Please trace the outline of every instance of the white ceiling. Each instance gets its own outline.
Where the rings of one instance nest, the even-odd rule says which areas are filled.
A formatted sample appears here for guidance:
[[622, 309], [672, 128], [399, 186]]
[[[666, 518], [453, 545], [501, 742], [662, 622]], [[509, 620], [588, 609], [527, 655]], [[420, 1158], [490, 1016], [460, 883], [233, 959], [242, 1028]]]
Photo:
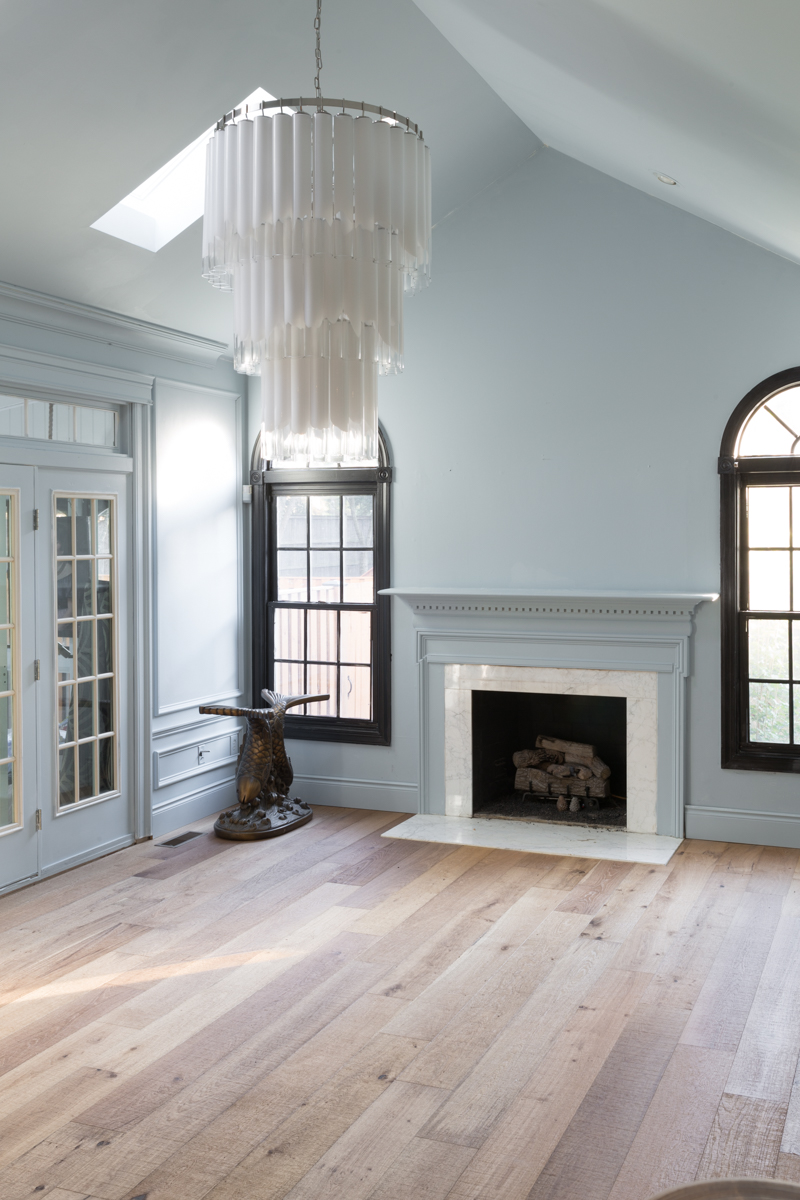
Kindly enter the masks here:
[[[800, 4], [795, 0], [416, 0], [420, 8], [504, 100], [547, 145], [794, 260], [800, 262], [800, 75], [796, 63], [800, 40]], [[656, 172], [677, 179], [675, 188], [657, 182]]]
[[[0, 280], [150, 320], [228, 342], [233, 328], [230, 297], [213, 289], [200, 278], [200, 222], [154, 254], [89, 228], [98, 218], [259, 85], [276, 96], [313, 92], [315, 0], [33, 0], [0, 2], [0, 103], [4, 117], [0, 131]], [[322, 82], [327, 93], [389, 106], [421, 124], [433, 154], [435, 219], [529, 157], [540, 143], [410, 0], [324, 0]]]

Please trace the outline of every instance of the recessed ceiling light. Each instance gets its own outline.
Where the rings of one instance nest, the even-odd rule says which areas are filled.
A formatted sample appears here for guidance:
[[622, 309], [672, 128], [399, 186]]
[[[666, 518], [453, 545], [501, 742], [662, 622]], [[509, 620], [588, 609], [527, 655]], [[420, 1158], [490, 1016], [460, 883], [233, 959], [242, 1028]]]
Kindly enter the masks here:
[[[206, 146], [215, 129], [213, 125], [165, 164], [111, 209], [92, 224], [92, 228], [151, 251], [156, 252], [203, 215], [205, 194], [205, 168]], [[254, 106], [264, 100], [275, 100], [274, 96], [259, 88], [235, 107]]]
[[669, 185], [677, 185], [677, 180], [665, 174], [656, 173], [656, 177], [658, 181], [664, 184]]

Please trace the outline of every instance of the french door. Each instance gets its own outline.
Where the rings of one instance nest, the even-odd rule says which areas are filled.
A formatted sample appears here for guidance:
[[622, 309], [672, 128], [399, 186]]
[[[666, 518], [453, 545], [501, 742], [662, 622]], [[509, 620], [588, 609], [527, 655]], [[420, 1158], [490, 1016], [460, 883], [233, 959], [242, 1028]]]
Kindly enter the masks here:
[[133, 837], [133, 811], [130, 772], [128, 493], [130, 475], [123, 473], [0, 465], [0, 553], [0, 601], [0, 890], [61, 870], [126, 843]]

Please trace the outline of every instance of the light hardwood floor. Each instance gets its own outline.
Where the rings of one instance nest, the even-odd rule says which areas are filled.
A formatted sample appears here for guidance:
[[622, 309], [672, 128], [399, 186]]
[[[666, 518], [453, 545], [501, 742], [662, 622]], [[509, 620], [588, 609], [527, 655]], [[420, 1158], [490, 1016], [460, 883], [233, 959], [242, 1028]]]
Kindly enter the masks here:
[[202, 1200], [640, 1200], [686, 1180], [735, 1174], [800, 1179], [800, 874], [800, 851], [687, 841], [668, 866], [658, 867], [385, 840], [379, 835], [402, 815], [318, 807], [313, 823], [276, 841], [238, 845], [205, 834], [174, 849], [147, 842], [0, 900], [0, 1197], [4, 1200]]

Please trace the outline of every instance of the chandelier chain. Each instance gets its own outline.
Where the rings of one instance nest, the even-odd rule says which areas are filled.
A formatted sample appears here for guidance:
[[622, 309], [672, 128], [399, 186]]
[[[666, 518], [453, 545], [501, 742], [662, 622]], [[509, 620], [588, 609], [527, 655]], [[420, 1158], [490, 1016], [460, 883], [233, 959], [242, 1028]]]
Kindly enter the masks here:
[[321, 99], [320, 76], [320, 72], [323, 64], [322, 60], [320, 39], [321, 23], [321, 4], [322, 0], [317, 0], [317, 7], [316, 16], [314, 22], [314, 27], [316, 34], [316, 48], [315, 52], [316, 68], [316, 73], [314, 81], [315, 90], [317, 99]]

